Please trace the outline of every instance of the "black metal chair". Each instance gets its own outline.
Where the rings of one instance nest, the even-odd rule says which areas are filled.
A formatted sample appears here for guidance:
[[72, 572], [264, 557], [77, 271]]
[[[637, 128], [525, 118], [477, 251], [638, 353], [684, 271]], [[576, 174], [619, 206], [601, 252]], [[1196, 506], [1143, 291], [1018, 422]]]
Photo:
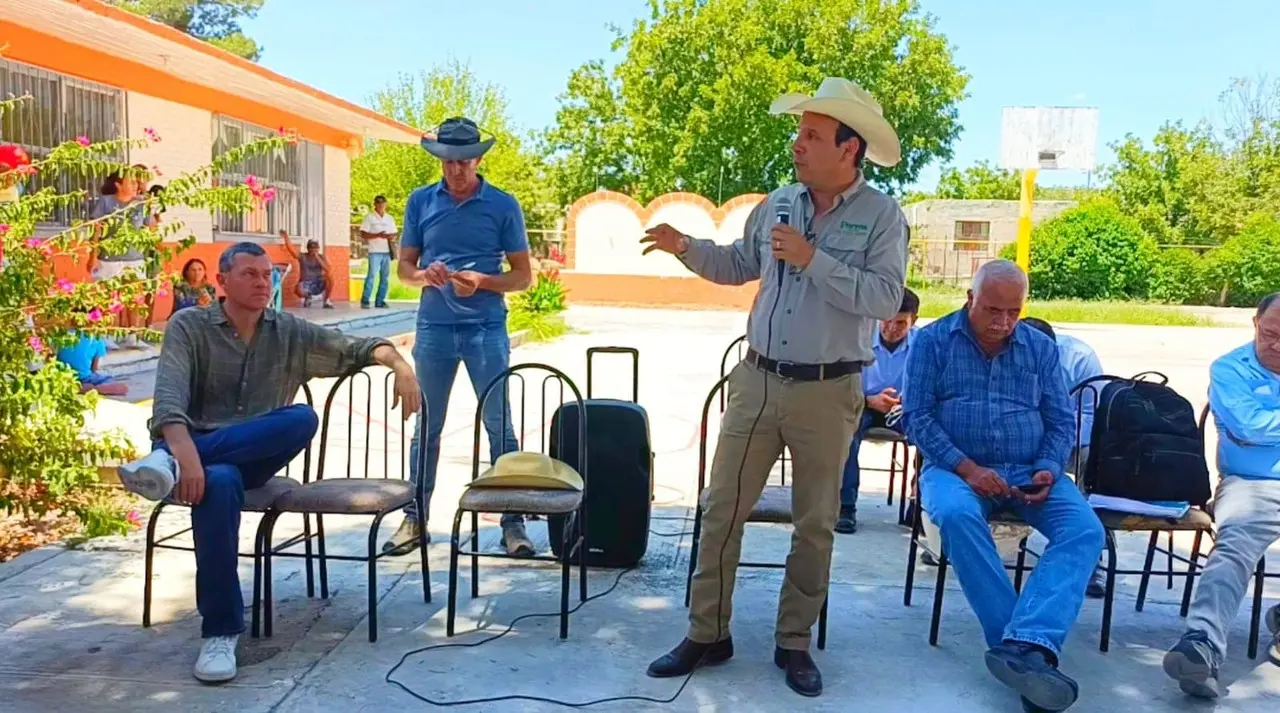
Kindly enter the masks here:
[[[719, 397], [723, 412], [724, 398], [729, 379], [729, 375], [723, 375], [715, 385], [705, 399], [701, 414], [697, 495], [692, 536], [690, 560], [687, 576], [684, 604], [689, 607], [692, 579], [697, 565], [707, 474], [709, 418], [712, 405]], [[761, 496], [746, 518], [745, 523], [794, 524], [791, 503], [791, 488], [785, 485], [785, 474], [783, 484], [776, 486], [766, 485]], [[826, 640], [829, 596], [824, 601], [819, 617], [817, 647], [825, 650]], [[739, 561], [738, 567], [785, 569], [785, 563]]]
[[[583, 482], [583, 490], [523, 488], [492, 488], [470, 487], [461, 496], [452, 527], [450, 545], [450, 560], [446, 632], [451, 638], [455, 632], [458, 568], [459, 555], [469, 556], [471, 561], [471, 598], [479, 598], [479, 557], [560, 562], [561, 568], [560, 639], [568, 637], [570, 570], [575, 553], [579, 570], [580, 602], [588, 599], [588, 588], [585, 544], [587, 529], [584, 504], [590, 480], [587, 465], [588, 421], [585, 401], [576, 384], [557, 368], [537, 363], [525, 363], [510, 367], [490, 381], [478, 399], [475, 417], [471, 481], [475, 481], [480, 475], [481, 451], [481, 435], [484, 430], [483, 417], [485, 406], [500, 386], [503, 400], [509, 400], [508, 381], [517, 376], [522, 383], [521, 420], [524, 416], [524, 392], [522, 371], [539, 370], [549, 373], [543, 383], [544, 413], [546, 383], [553, 378], [572, 392], [573, 400], [566, 403], [552, 417], [551, 436], [548, 440], [541, 437], [548, 424], [540, 422], [540, 445], [547, 445], [560, 436], [562, 446], [565, 427], [558, 425], [566, 421], [565, 408], [576, 408], [577, 461]], [[533, 514], [545, 517], [566, 516], [561, 554], [520, 557], [502, 552], [481, 551], [479, 517], [481, 513]], [[469, 512], [471, 530], [464, 544], [460, 531], [463, 517]]]
[[[260, 621], [263, 568], [263, 535], [270, 519], [265, 514], [282, 494], [299, 486], [307, 479], [311, 463], [311, 444], [302, 453], [302, 483], [293, 477], [294, 463], [287, 464], [283, 476], [272, 477], [262, 487], [245, 491], [241, 512], [264, 513], [256, 532], [252, 552], [239, 552], [239, 558], [251, 558], [254, 563], [254, 581], [251, 612], [251, 635], [256, 638], [260, 633]], [[150, 627], [153, 592], [154, 554], [157, 549], [194, 552], [194, 545], [171, 543], [192, 531], [190, 527], [156, 538], [161, 513], [167, 507], [188, 507], [163, 499], [153, 508], [148, 522], [145, 540], [144, 560], [143, 627]], [[304, 542], [309, 555], [311, 536], [310, 518], [305, 516], [303, 531], [277, 547], [282, 549]], [[308, 598], [314, 597], [314, 571], [308, 558], [305, 572]], [[314, 406], [311, 390], [305, 383], [299, 390], [308, 406]]]
[[[382, 393], [382, 415], [384, 466], [382, 477], [371, 477], [370, 468], [374, 405], [374, 380], [369, 371], [383, 367], [368, 367], [349, 372], [336, 380], [326, 398], [321, 424], [320, 449], [315, 479], [292, 489], [278, 498], [264, 520], [262, 535], [264, 543], [272, 543], [274, 526], [282, 515], [293, 513], [316, 517], [321, 597], [328, 598], [327, 560], [362, 562], [366, 564], [368, 576], [369, 641], [377, 641], [377, 563], [380, 558], [399, 556], [396, 551], [381, 553], [378, 542], [379, 527], [386, 516], [416, 503], [419, 522], [419, 548], [422, 572], [424, 601], [430, 603], [431, 595], [426, 536], [425, 453], [419, 458], [417, 487], [408, 479], [408, 448], [405, 428], [398, 428], [400, 476], [391, 478], [390, 447], [395, 418], [404, 413], [391, 408], [394, 373], [385, 369]], [[365, 555], [327, 554], [323, 515], [353, 515], [372, 516]], [[344, 382], [347, 386], [347, 444], [345, 477], [326, 478], [326, 469], [331, 461], [329, 448], [335, 400]], [[263, 581], [264, 634], [272, 635], [272, 558], [277, 557], [306, 558], [309, 563], [312, 556], [308, 539], [306, 553], [291, 552], [284, 546], [265, 550]], [[366, 385], [363, 476], [353, 475], [355, 422], [356, 418], [354, 383], [361, 379]], [[424, 396], [416, 421], [421, 444], [426, 442], [426, 401]]]
[[[1200, 575], [1200, 560], [1208, 558], [1210, 552], [1201, 553], [1202, 533], [1197, 530], [1189, 557], [1185, 558], [1175, 551], [1171, 535], [1167, 547], [1160, 547], [1154, 532], [1148, 544], [1146, 560], [1151, 563], [1156, 554], [1164, 554], [1170, 559], [1188, 564], [1180, 608], [1180, 616], [1186, 617], [1189, 610], [1194, 582]], [[1267, 579], [1280, 578], [1280, 573], [1268, 573], [1265, 555], [1257, 563], [1253, 577], [1254, 590], [1251, 602], [1251, 617], [1248, 646], [1248, 657], [1255, 660], [1259, 654], [1260, 635], [1263, 624], [1265, 583]], [[1142, 611], [1146, 598], [1148, 577], [1144, 574], [1136, 604], [1136, 611]], [[1205, 434], [1210, 410], [1209, 404], [1205, 404], [1198, 417], [1201, 434]], [[1203, 508], [1206, 514], [1213, 519], [1213, 501]], [[1216, 539], [1216, 529], [1206, 530], [1211, 539]], [[1169, 577], [1169, 588], [1172, 588], [1172, 577]]]

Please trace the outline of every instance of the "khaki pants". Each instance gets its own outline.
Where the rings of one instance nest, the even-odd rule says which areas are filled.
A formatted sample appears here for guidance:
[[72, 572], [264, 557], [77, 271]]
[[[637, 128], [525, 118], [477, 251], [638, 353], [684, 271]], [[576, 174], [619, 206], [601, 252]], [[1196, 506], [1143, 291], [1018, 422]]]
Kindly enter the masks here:
[[760, 496], [773, 467], [786, 445], [792, 454], [792, 494], [793, 530], [779, 605], [775, 636], [778, 647], [807, 651], [812, 631], [827, 595], [834, 526], [838, 513], [840, 484], [848, 447], [862, 413], [861, 380], [859, 374], [818, 382], [788, 381], [742, 362], [732, 372], [726, 386], [729, 396], [712, 465], [701, 528], [697, 570], [692, 580], [689, 639], [702, 644], [729, 638], [733, 593], [745, 522]]

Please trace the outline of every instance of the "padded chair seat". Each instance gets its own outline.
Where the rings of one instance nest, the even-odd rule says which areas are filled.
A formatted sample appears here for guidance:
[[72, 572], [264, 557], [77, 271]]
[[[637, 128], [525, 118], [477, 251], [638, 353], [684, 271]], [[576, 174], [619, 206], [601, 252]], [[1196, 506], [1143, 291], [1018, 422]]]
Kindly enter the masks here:
[[301, 485], [284, 494], [276, 501], [274, 509], [284, 512], [334, 514], [373, 514], [401, 507], [411, 502], [414, 496], [414, 485], [406, 480], [396, 479], [332, 478]]
[[460, 498], [459, 510], [489, 513], [523, 513], [548, 515], [565, 514], [575, 511], [582, 502], [583, 494], [581, 490], [567, 489], [535, 489], [496, 487], [468, 488]]
[[[790, 486], [766, 486], [759, 500], [749, 515], [747, 522], [758, 522], [790, 524], [793, 520], [791, 503], [792, 493]], [[709, 490], [704, 490], [700, 499], [701, 505], [705, 509], [707, 500], [709, 496]]]
[[1106, 529], [1119, 531], [1142, 532], [1171, 530], [1176, 531], [1212, 531], [1214, 522], [1210, 515], [1201, 509], [1193, 508], [1182, 517], [1176, 519], [1141, 515], [1104, 510], [1095, 511]]
[[902, 434], [890, 428], [876, 427], [872, 427], [867, 430], [864, 435], [864, 441], [873, 442], [906, 442], [906, 437]]

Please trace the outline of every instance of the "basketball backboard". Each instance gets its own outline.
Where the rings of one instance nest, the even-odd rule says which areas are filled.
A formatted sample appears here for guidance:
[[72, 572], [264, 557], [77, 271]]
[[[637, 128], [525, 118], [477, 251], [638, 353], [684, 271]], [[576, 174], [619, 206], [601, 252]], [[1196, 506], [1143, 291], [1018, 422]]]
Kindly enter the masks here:
[[1005, 107], [1002, 112], [1000, 167], [1007, 170], [1024, 170], [1031, 169], [1092, 171], [1095, 167], [1099, 114], [1097, 108], [1059, 107]]

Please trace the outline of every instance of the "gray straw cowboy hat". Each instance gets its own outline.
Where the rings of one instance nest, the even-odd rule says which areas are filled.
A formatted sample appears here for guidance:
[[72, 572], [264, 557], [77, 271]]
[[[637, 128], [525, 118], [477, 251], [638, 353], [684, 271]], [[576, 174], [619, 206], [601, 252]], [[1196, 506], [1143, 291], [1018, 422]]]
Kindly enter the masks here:
[[884, 118], [880, 105], [868, 92], [852, 81], [836, 77], [827, 77], [813, 96], [796, 93], [785, 94], [774, 101], [770, 108], [770, 113], [800, 115], [807, 111], [835, 118], [856, 131], [867, 143], [866, 158], [876, 164], [885, 167], [892, 167], [901, 161], [900, 142], [895, 130]]
[[421, 146], [430, 154], [444, 161], [459, 161], [477, 158], [485, 154], [494, 144], [496, 139], [492, 137], [482, 141], [480, 130], [472, 120], [460, 117], [453, 117], [445, 120], [434, 133], [422, 137]]

